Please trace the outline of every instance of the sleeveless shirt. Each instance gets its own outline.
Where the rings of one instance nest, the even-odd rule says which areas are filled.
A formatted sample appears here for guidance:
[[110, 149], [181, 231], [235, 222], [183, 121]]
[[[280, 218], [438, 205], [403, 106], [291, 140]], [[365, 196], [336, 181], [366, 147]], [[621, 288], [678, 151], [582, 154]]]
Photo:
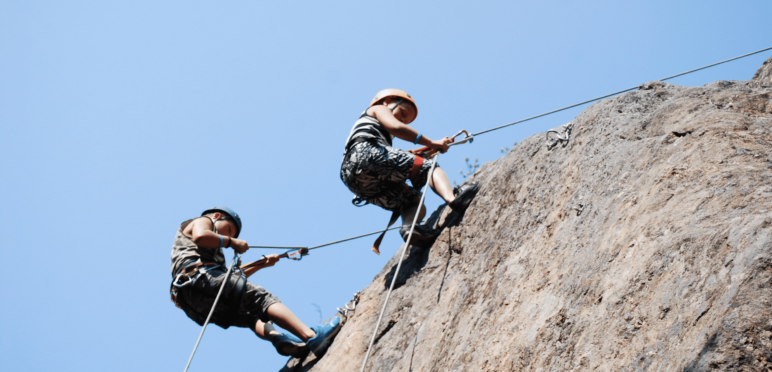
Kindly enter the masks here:
[[[204, 263], [213, 263], [221, 265], [225, 265], [226, 263], [222, 248], [205, 248], [197, 246], [190, 237], [186, 236], [183, 231], [190, 223], [198, 218], [209, 218], [203, 216], [187, 220], [182, 223], [176, 234], [173, 245], [171, 255], [171, 270], [172, 276], [186, 266], [199, 260]], [[213, 230], [216, 234], [218, 230], [213, 225]]]
[[367, 114], [367, 110], [364, 112], [355, 123], [346, 141], [346, 148], [348, 148], [351, 141], [357, 138], [366, 139], [371, 139], [385, 145], [392, 146], [394, 136], [389, 133], [383, 125], [374, 117]]

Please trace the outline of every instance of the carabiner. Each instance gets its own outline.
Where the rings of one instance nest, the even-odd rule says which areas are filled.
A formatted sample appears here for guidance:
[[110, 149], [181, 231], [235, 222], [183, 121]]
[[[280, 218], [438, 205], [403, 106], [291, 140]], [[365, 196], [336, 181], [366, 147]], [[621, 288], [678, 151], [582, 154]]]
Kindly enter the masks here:
[[308, 248], [302, 248], [298, 249], [292, 249], [285, 252], [288, 258], [292, 260], [300, 261], [301, 260], [303, 256], [308, 255]]
[[[461, 130], [450, 139], [454, 142], [449, 145], [450, 146], [458, 145], [466, 143], [472, 143], [474, 138], [473, 136], [469, 134], [466, 130]], [[455, 138], [461, 134], [465, 134], [465, 137], [461, 140], [459, 142], [455, 142]]]

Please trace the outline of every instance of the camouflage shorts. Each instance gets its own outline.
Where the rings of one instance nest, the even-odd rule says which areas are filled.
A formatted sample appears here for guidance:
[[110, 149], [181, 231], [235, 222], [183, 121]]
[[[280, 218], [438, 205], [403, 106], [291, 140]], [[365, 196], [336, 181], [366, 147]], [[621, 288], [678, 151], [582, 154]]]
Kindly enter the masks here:
[[391, 211], [399, 211], [416, 203], [421, 194], [421, 189], [426, 183], [432, 164], [432, 160], [426, 160], [420, 169], [418, 178], [412, 187], [405, 183], [410, 177], [410, 171], [416, 155], [392, 147], [371, 142], [360, 142], [353, 145], [346, 154], [340, 172], [341, 180], [354, 194], [370, 203]]
[[[253, 284], [247, 280], [244, 291], [239, 295], [232, 290], [238, 275], [231, 274], [227, 286], [223, 291], [210, 321], [219, 326], [226, 329], [231, 326], [254, 329], [255, 324], [259, 319], [265, 322], [269, 321], [267, 310], [269, 306], [280, 302], [278, 298], [260, 286]], [[225, 278], [225, 271], [218, 268], [199, 275], [198, 279], [191, 285], [181, 288], [178, 294], [178, 305], [185, 311], [186, 315], [200, 325], [203, 324], [214, 302], [216, 296]]]

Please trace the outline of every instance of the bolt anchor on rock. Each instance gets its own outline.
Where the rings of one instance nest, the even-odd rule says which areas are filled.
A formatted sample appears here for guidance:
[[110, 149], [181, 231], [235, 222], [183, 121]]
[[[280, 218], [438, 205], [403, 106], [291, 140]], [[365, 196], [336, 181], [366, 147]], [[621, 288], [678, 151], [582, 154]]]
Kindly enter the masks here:
[[357, 291], [354, 295], [353, 299], [347, 303], [346, 304], [343, 308], [337, 308], [337, 311], [345, 316], [349, 316], [349, 312], [354, 312], [356, 309], [357, 302], [361, 294], [361, 291]]
[[566, 146], [570, 138], [570, 134], [573, 128], [573, 121], [561, 126], [563, 134], [557, 127], [546, 132], [547, 145], [547, 149], [550, 150], [554, 148], [558, 143], [562, 143], [562, 147]]
[[580, 216], [585, 206], [585, 205], [580, 203], [577, 207], [571, 208], [577, 211], [577, 216]]

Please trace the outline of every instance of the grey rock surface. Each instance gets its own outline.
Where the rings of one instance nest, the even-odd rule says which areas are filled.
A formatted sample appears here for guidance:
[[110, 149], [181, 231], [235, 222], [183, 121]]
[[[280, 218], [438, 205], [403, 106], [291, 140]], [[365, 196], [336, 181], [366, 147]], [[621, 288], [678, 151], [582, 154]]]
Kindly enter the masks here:
[[[548, 151], [543, 133], [526, 139], [499, 160], [483, 165], [474, 176], [483, 186], [462, 220], [450, 224], [430, 249], [411, 247], [400, 272], [367, 366], [366, 371], [694, 371], [721, 370], [766, 371], [772, 369], [772, 102], [772, 58], [748, 81], [719, 81], [700, 87], [682, 87], [654, 81], [635, 91], [594, 104], [575, 118], [571, 142]], [[362, 293], [359, 304], [324, 358], [291, 359], [282, 371], [358, 371], [397, 263], [399, 251]]]
[[772, 84], [772, 57], [763, 63], [762, 67], [758, 69], [752, 79], [757, 82], [765, 84]]

